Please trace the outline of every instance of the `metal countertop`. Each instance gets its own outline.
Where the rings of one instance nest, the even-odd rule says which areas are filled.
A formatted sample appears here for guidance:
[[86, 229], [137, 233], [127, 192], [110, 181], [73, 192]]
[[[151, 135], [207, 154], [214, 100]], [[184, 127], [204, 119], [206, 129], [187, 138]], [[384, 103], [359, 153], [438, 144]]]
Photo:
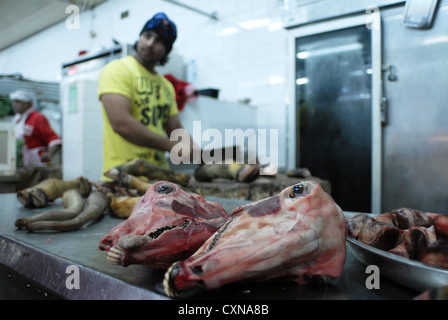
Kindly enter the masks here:
[[[66, 232], [39, 232], [31, 233], [24, 230], [19, 230], [13, 225], [16, 219], [31, 216], [39, 212], [57, 207], [62, 207], [62, 199], [56, 200], [51, 206], [44, 209], [26, 209], [17, 201], [15, 193], [0, 194], [0, 288], [9, 288], [9, 292], [0, 292], [0, 297], [7, 298], [9, 293], [19, 296], [29, 290], [35, 290], [44, 298], [55, 298], [91, 300], [163, 300], [168, 299], [160, 290], [165, 270], [139, 265], [131, 265], [127, 267], [107, 264], [106, 252], [98, 250], [99, 240], [110, 231], [114, 226], [123, 221], [108, 214], [97, 221], [78, 231]], [[189, 299], [202, 300], [219, 300], [223, 299], [240, 300], [302, 300], [363, 300], [412, 299], [420, 293], [394, 283], [383, 277], [380, 280], [380, 289], [367, 289], [365, 283], [368, 276], [365, 266], [359, 262], [347, 247], [347, 256], [343, 276], [326, 284], [313, 284], [299, 285], [293, 282], [237, 283], [227, 285], [219, 289], [195, 295]], [[218, 202], [228, 211], [245, 202], [229, 199], [205, 197]], [[74, 274], [79, 274], [79, 289], [75, 288], [73, 278]]]

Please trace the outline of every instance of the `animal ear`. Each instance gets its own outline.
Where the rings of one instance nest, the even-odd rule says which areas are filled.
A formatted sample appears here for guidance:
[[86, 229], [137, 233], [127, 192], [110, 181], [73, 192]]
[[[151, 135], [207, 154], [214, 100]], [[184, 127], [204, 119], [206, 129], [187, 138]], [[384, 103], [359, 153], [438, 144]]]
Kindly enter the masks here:
[[172, 204], [171, 206], [173, 211], [180, 214], [191, 217], [193, 217], [197, 216], [196, 211], [191, 207], [182, 203], [178, 202], [177, 200], [173, 200]]
[[248, 208], [247, 212], [250, 216], [255, 217], [259, 217], [280, 212], [281, 208], [281, 204], [280, 197], [278, 196], [273, 196], [271, 197], [266, 199]]

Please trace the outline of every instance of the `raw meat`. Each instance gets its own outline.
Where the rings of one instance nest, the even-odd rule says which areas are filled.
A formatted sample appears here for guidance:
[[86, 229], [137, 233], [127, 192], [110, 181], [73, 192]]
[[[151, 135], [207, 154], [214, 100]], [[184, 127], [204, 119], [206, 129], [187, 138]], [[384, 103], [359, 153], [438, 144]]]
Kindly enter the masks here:
[[448, 269], [448, 240], [438, 240], [427, 247], [423, 249], [419, 257], [419, 260], [424, 263], [437, 267]]
[[193, 253], [217, 230], [227, 221], [228, 215], [218, 203], [205, 200], [202, 196], [182, 190], [178, 185], [165, 181], [161, 181], [154, 184], [136, 204], [129, 218], [112, 229], [100, 242], [99, 249], [108, 251], [107, 258], [109, 263], [122, 265], [126, 266], [130, 264], [142, 264], [164, 268], [169, 267], [173, 262], [187, 258]]
[[400, 256], [425, 263], [432, 266], [448, 269], [448, 216], [446, 215], [405, 208], [400, 208], [372, 217], [365, 214], [356, 214], [348, 219], [348, 230], [351, 237], [366, 244], [389, 252]]
[[355, 214], [348, 221], [348, 231], [351, 236], [352, 237], [364, 243], [383, 250], [388, 250], [394, 248], [401, 239], [403, 235], [403, 231], [393, 225], [388, 223], [383, 219], [376, 219], [364, 214]]
[[307, 181], [282, 190], [278, 195], [237, 208], [231, 214], [229, 221], [199, 248], [197, 252], [185, 261], [173, 264], [165, 275], [164, 284], [165, 293], [172, 297], [193, 292], [197, 289], [211, 289], [218, 288], [228, 283], [246, 280], [263, 281], [284, 277], [291, 278], [298, 283], [305, 283], [311, 280], [327, 281], [341, 276], [346, 257], [346, 248], [345, 239], [347, 232], [346, 220], [340, 208], [317, 182]]

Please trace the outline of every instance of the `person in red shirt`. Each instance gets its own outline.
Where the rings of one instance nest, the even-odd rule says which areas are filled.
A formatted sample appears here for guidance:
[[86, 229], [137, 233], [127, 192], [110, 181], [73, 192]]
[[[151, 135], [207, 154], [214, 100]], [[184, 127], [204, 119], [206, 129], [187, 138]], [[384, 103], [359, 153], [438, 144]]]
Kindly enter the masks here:
[[12, 105], [16, 113], [14, 119], [16, 126], [16, 139], [24, 139], [24, 145], [22, 149], [23, 161], [23, 166], [40, 166], [49, 164], [53, 158], [60, 150], [62, 145], [62, 141], [59, 135], [54, 132], [45, 116], [36, 110], [37, 103], [37, 99], [34, 93], [24, 90], [18, 90], [9, 95], [12, 101]]

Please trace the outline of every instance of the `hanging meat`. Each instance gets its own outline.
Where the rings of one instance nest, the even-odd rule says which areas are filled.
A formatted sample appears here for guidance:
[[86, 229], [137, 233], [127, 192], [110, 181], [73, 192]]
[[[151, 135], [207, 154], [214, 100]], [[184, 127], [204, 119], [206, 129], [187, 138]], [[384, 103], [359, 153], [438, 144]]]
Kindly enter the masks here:
[[165, 274], [164, 285], [165, 293], [171, 297], [187, 295], [199, 290], [208, 290], [218, 288], [228, 283], [247, 280], [256, 281], [264, 281], [284, 277], [292, 278], [298, 283], [305, 283], [312, 280], [325, 282], [331, 279], [341, 276], [346, 257], [345, 239], [347, 232], [346, 220], [340, 208], [318, 183], [307, 181], [284, 189], [275, 196], [234, 209], [228, 221], [189, 258], [172, 265]]

